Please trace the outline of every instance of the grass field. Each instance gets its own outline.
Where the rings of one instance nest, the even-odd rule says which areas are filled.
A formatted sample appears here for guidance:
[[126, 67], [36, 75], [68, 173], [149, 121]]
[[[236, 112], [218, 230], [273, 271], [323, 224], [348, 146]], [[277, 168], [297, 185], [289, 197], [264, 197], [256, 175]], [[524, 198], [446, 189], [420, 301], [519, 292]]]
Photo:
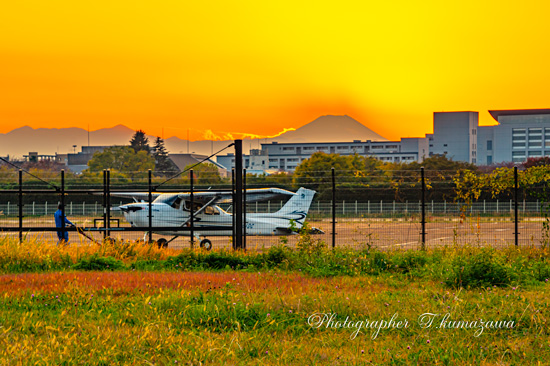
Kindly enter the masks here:
[[21, 244], [10, 239], [0, 239], [0, 364], [86, 364], [101, 365], [120, 364], [261, 365], [316, 364], [339, 365], [408, 365], [412, 364], [433, 365], [546, 365], [550, 356], [550, 254], [546, 248], [505, 249], [450, 247], [427, 251], [329, 251], [307, 237], [302, 237], [298, 249], [273, 248], [265, 253], [212, 252], [164, 250], [134, 242], [123, 242], [103, 245], [58, 247], [50, 243], [28, 241]]

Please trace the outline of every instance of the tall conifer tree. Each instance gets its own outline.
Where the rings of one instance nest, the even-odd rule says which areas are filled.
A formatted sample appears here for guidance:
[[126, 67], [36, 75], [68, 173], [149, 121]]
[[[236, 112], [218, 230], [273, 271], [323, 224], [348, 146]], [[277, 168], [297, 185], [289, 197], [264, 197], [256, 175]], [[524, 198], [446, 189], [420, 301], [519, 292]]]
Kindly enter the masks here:
[[169, 175], [177, 173], [179, 170], [173, 161], [169, 158], [168, 153], [165, 147], [163, 138], [157, 137], [154, 145], [152, 154], [155, 160], [155, 171], [162, 174]]
[[130, 146], [136, 153], [140, 151], [144, 151], [148, 153], [149, 154], [151, 149], [150, 148], [148, 139], [145, 134], [146, 133], [142, 130], [137, 130], [130, 141]]

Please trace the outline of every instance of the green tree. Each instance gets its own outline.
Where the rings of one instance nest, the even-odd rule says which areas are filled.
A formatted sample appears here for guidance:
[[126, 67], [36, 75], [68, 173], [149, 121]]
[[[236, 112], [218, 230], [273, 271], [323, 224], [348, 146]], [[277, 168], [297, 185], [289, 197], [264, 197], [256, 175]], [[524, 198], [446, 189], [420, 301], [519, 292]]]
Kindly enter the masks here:
[[130, 141], [130, 147], [137, 153], [140, 151], [144, 151], [148, 154], [149, 154], [151, 149], [150, 148], [148, 139], [145, 134], [146, 133], [142, 130], [137, 130]]
[[[203, 163], [193, 167], [193, 176], [195, 180], [195, 184], [199, 185], [212, 184], [216, 185], [222, 183], [222, 179], [219, 173], [218, 167], [213, 164], [209, 163]], [[185, 166], [185, 170], [189, 169], [192, 165]]]
[[348, 195], [352, 195], [354, 190], [367, 187], [369, 183], [375, 175], [379, 174], [383, 163], [371, 157], [364, 157], [356, 154], [349, 156], [344, 156], [337, 154], [327, 154], [323, 152], [315, 152], [310, 158], [303, 161], [296, 169], [293, 176], [293, 183], [295, 188], [302, 186], [319, 191], [319, 199], [330, 199], [330, 194], [332, 187], [331, 169], [334, 168], [336, 177], [336, 185], [339, 192], [339, 197], [344, 198]]
[[537, 166], [545, 166], [550, 165], [550, 157], [546, 156], [542, 157], [531, 157], [521, 164], [521, 166], [525, 169], [526, 169]]
[[179, 170], [175, 163], [169, 158], [168, 153], [166, 149], [164, 144], [164, 140], [157, 136], [153, 150], [152, 155], [155, 161], [155, 171], [160, 175], [170, 176], [176, 174]]
[[136, 153], [133, 149], [127, 146], [116, 146], [105, 149], [103, 152], [96, 152], [92, 158], [88, 163], [88, 167], [87, 171], [90, 173], [97, 173], [107, 169], [117, 172], [127, 174], [131, 179], [139, 176], [144, 176], [148, 169], [154, 169], [155, 166], [153, 157], [143, 150]]
[[278, 172], [273, 174], [253, 174], [247, 173], [246, 179], [247, 187], [250, 188], [267, 188], [274, 187], [292, 190], [292, 175], [286, 172]]

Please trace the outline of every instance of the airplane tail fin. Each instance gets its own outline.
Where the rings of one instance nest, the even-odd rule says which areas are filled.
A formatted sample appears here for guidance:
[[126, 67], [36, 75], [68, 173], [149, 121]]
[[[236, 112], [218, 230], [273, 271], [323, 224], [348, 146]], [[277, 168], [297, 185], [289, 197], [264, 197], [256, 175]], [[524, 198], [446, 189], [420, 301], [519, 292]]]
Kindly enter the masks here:
[[307, 189], [302, 187], [297, 191], [295, 195], [290, 198], [286, 203], [276, 214], [282, 215], [286, 214], [299, 213], [303, 214], [305, 218], [309, 210], [311, 203], [316, 192], [313, 190]]

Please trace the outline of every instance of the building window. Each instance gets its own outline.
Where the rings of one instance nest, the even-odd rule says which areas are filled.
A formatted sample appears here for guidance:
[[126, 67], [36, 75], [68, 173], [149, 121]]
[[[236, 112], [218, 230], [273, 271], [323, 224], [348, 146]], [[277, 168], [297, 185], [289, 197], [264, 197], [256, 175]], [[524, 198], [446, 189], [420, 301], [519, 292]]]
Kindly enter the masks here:
[[525, 136], [526, 132], [526, 130], [524, 129], [519, 129], [515, 128], [513, 129], [512, 130], [512, 135], [515, 136]]
[[340, 150], [346, 150], [350, 148], [347, 146], [337, 146], [337, 149]]
[[314, 147], [303, 147], [303, 149], [302, 147], [303, 151], [310, 151], [314, 150]]
[[542, 147], [542, 141], [538, 140], [540, 141], [530, 141], [529, 144], [529, 148], [538, 148]]
[[487, 164], [490, 165], [492, 164], [493, 160], [492, 156], [488, 155], [490, 156], [487, 156]]
[[283, 151], [287, 151], [294, 150], [296, 149], [293, 147], [283, 147]]
[[515, 149], [524, 149], [526, 145], [525, 142], [513, 142], [512, 147]]
[[318, 145], [317, 150], [328, 150], [328, 147], [324, 146], [319, 146]]
[[540, 151], [529, 151], [528, 154], [529, 157], [540, 157], [542, 156], [542, 152]]
[[385, 147], [382, 145], [373, 145], [372, 148], [373, 150], [377, 150], [382, 149]]
[[487, 150], [492, 150], [493, 146], [492, 148], [492, 140], [487, 140]]

